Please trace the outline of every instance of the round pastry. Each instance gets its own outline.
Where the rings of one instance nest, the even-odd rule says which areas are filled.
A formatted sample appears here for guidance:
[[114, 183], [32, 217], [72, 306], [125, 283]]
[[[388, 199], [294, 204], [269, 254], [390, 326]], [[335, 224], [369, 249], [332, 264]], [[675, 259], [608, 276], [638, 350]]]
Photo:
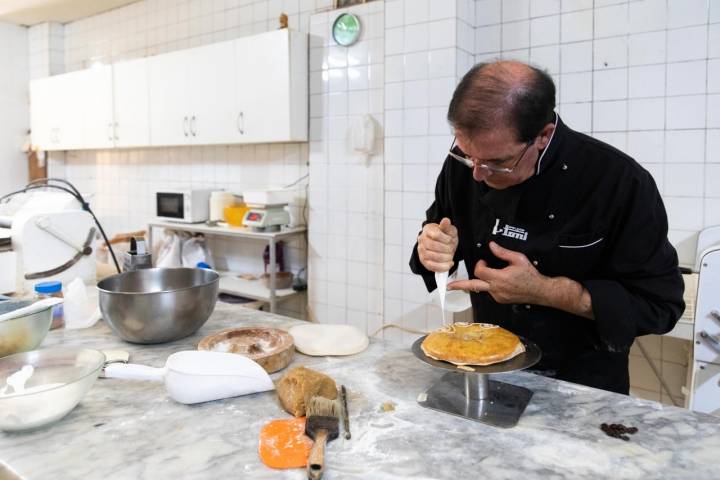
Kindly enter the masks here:
[[525, 347], [518, 336], [503, 328], [496, 325], [481, 323], [465, 323], [459, 322], [445, 326], [429, 334], [422, 343], [421, 348], [428, 357], [458, 365], [488, 365], [505, 361], [510, 359], [525, 351]]

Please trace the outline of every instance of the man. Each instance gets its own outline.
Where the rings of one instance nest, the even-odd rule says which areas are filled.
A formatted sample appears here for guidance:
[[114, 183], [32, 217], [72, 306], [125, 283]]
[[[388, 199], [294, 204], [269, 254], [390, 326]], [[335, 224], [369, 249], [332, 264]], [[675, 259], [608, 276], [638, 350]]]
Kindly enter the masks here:
[[518, 62], [506, 61], [475, 66], [460, 80], [450, 104], [447, 117], [457, 136], [437, 180], [435, 197], [409, 263], [413, 272], [422, 276], [429, 291], [436, 288], [433, 272], [453, 271], [460, 260], [464, 260], [471, 279], [449, 283], [448, 288], [470, 291], [475, 322], [495, 323], [539, 345], [544, 355], [536, 370], [548, 376], [625, 394], [629, 393], [628, 352], [636, 336], [670, 332], [684, 310], [683, 283], [675, 250], [667, 240], [667, 216], [659, 193], [650, 174], [632, 159], [611, 146], [567, 128], [555, 113], [555, 89], [552, 79], [542, 71]]

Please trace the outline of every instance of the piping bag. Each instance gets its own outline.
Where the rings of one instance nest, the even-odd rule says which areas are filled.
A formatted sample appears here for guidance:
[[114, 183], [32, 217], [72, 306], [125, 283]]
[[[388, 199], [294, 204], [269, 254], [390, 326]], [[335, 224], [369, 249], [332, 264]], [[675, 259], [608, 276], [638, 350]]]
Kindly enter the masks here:
[[447, 289], [447, 283], [449, 276], [449, 272], [435, 272], [435, 280], [437, 285], [441, 308], [442, 313], [443, 325], [446, 325], [445, 312], [445, 301]]

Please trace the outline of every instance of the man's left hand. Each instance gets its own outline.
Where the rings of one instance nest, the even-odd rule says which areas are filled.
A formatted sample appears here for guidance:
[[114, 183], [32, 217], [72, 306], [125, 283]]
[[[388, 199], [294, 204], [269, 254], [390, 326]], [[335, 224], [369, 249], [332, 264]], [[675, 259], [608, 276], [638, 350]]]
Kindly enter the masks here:
[[503, 304], [516, 304], [520, 303], [539, 304], [543, 296], [543, 292], [550, 278], [540, 274], [524, 254], [504, 248], [494, 242], [490, 242], [490, 249], [495, 256], [509, 263], [507, 267], [500, 269], [489, 268], [484, 260], [478, 261], [474, 269], [475, 279], [455, 281], [448, 284], [448, 290], [464, 290], [470, 292], [488, 292], [496, 302]]

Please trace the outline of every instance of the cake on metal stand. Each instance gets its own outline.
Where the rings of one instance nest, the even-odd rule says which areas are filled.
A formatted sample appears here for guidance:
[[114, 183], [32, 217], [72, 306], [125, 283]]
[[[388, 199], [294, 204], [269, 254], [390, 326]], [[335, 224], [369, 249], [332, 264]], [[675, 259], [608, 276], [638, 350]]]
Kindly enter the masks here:
[[541, 358], [541, 350], [533, 343], [521, 338], [525, 347], [525, 352], [507, 361], [487, 366], [465, 366], [461, 368], [447, 362], [435, 360], [426, 356], [421, 347], [425, 335], [413, 344], [412, 351], [417, 358], [431, 366], [449, 371], [426, 392], [418, 397], [418, 402], [421, 406], [502, 428], [509, 428], [515, 426], [534, 393], [529, 389], [490, 379], [491, 374], [504, 373], [526, 369], [536, 364]]

